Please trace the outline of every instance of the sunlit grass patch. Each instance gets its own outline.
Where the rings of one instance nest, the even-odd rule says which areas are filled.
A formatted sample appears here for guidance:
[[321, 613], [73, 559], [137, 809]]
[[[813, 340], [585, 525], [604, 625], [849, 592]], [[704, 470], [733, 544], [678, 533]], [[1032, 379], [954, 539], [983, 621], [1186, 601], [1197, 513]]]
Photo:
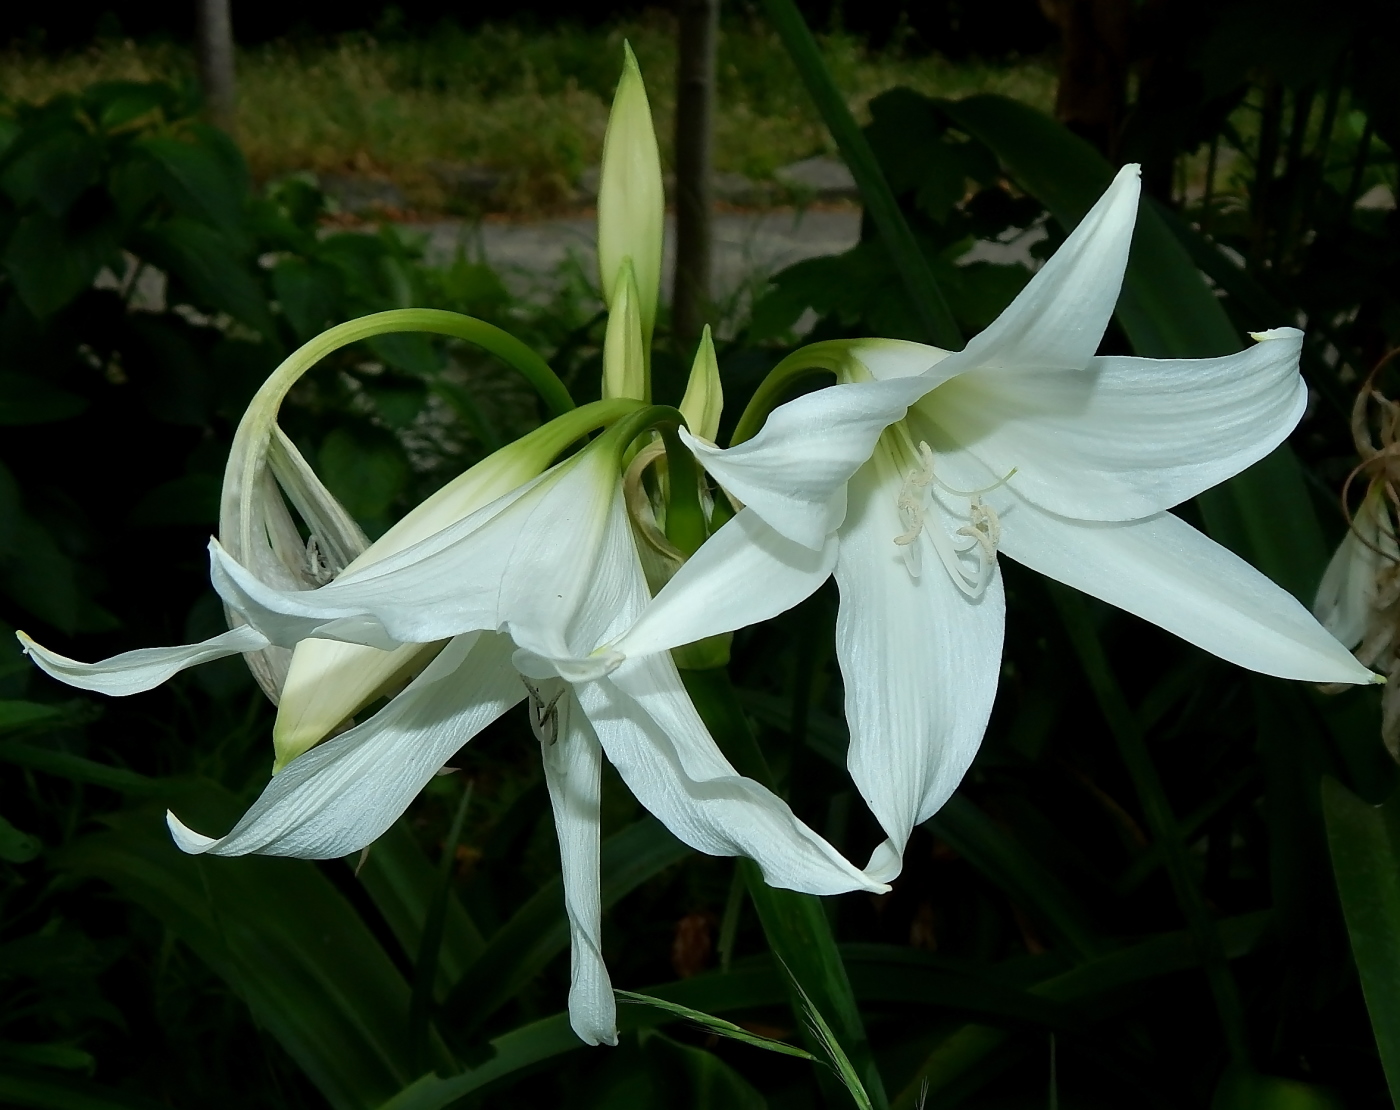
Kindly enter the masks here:
[[[469, 32], [450, 26], [428, 37], [385, 41], [356, 35], [330, 43], [281, 42], [245, 50], [239, 56], [239, 138], [256, 175], [263, 179], [298, 170], [377, 177], [397, 185], [412, 208], [428, 211], [452, 210], [463, 202], [454, 192], [453, 170], [468, 166], [494, 170], [499, 179], [487, 206], [525, 215], [574, 203], [579, 176], [599, 160], [607, 110], [624, 37], [632, 43], [648, 81], [664, 161], [669, 162], [674, 105], [675, 31], [669, 16], [654, 15], [598, 29], [564, 27], [531, 32], [516, 26], [488, 26]], [[783, 164], [830, 149], [830, 140], [776, 37], [761, 22], [729, 21], [720, 35], [716, 169], [762, 180]], [[979, 91], [998, 91], [1047, 109], [1053, 101], [1054, 70], [1040, 59], [995, 66], [871, 51], [851, 36], [831, 35], [822, 40], [830, 65], [859, 113], [872, 96], [900, 84], [934, 95], [958, 96]], [[113, 41], [55, 59], [15, 50], [0, 58], [0, 95], [37, 101], [102, 79], [193, 81], [193, 62], [187, 51], [171, 44], [143, 45]]]

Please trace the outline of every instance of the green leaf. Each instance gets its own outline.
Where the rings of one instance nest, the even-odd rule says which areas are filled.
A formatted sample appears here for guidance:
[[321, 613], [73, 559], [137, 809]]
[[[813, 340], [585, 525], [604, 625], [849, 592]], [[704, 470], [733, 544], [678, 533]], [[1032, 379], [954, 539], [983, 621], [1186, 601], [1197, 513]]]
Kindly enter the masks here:
[[[108, 881], [125, 897], [152, 913], [246, 1000], [256, 1020], [276, 1038], [335, 1107], [350, 1110], [375, 1106], [401, 1088], [415, 1074], [406, 1026], [409, 986], [355, 912], [312, 862], [261, 857], [223, 858], [184, 855], [171, 843], [159, 808], [125, 812], [111, 819], [112, 831], [81, 839], [54, 855], [59, 870]], [[228, 823], [242, 807], [235, 798], [209, 783], [166, 781], [163, 800], [201, 827]]]
[[[163, 136], [154, 136], [141, 141], [141, 148], [163, 171], [171, 187], [167, 190], [179, 210], [199, 217], [231, 234], [241, 234], [246, 190], [246, 169], [231, 164], [225, 153], [210, 145]], [[202, 139], [213, 129], [200, 129]]]
[[26, 728], [41, 723], [58, 723], [63, 716], [56, 706], [24, 701], [5, 700], [0, 702], [0, 734]]
[[[511, 999], [569, 944], [568, 924], [563, 911], [562, 881], [557, 877], [535, 894], [495, 935], [452, 990], [442, 1009], [448, 1021], [464, 1035], [477, 1029], [483, 1021]], [[601, 905], [606, 910], [631, 891], [692, 852], [652, 817], [647, 817], [608, 837], [600, 847]]]
[[25, 306], [38, 318], [46, 318], [61, 309], [91, 285], [102, 267], [114, 254], [117, 248], [116, 230], [111, 223], [104, 221], [79, 230], [70, 229], [47, 211], [32, 211], [19, 220], [5, 249], [4, 264]]
[[217, 524], [221, 483], [218, 477], [212, 474], [194, 473], [160, 484], [145, 494], [132, 511], [128, 522], [134, 527], [161, 527]]
[[[17, 741], [0, 741], [0, 762], [7, 763], [74, 781], [103, 787], [130, 794], [147, 794], [163, 789], [162, 782], [122, 768], [113, 767], [69, 753]], [[4, 707], [31, 703], [0, 702], [0, 731], [4, 730]], [[37, 719], [41, 721], [62, 720], [62, 716], [53, 711]]]
[[[404, 820], [400, 819], [374, 843], [362, 864], [358, 853], [346, 860], [356, 871], [357, 880], [366, 891], [398, 940], [406, 957], [413, 958], [419, 950], [424, 926], [427, 921], [435, 876], [433, 867]], [[449, 891], [444, 922], [443, 942], [437, 960], [434, 992], [441, 998], [479, 955], [486, 943], [475, 923], [455, 896]]]
[[1392, 1100], [1400, 1105], [1400, 794], [1393, 795], [1381, 806], [1370, 806], [1334, 780], [1326, 777], [1322, 783], [1322, 800], [1333, 867], [1353, 953]]
[[922, 251], [918, 246], [873, 153], [822, 58], [816, 42], [793, 0], [765, 0], [764, 7], [857, 183], [867, 212], [897, 270], [930, 341], [949, 350], [961, 348], [962, 336]]
[[226, 312], [266, 337], [275, 337], [275, 328], [267, 300], [248, 267], [240, 260], [236, 246], [220, 231], [185, 216], [177, 216], [144, 233], [135, 244], [137, 251], [181, 281], [196, 298], [196, 307]]
[[286, 316], [298, 338], [304, 341], [319, 333], [332, 322], [343, 296], [342, 284], [339, 271], [323, 263], [296, 257], [290, 257], [279, 262], [272, 272], [273, 289], [282, 312]]
[[322, 443], [319, 454], [320, 472], [327, 487], [354, 517], [363, 522], [375, 521], [384, 517], [393, 502], [403, 490], [409, 477], [409, 465], [399, 441], [386, 431], [370, 426], [358, 426], [353, 429], [344, 426], [333, 429]]
[[85, 411], [88, 403], [84, 398], [56, 387], [41, 379], [25, 374], [0, 371], [0, 426], [9, 426], [47, 423], [69, 419]]
[[0, 1063], [0, 1101], [9, 1106], [32, 1108], [36, 1110], [166, 1110], [165, 1104], [76, 1077], [56, 1075], [40, 1068], [16, 1063]]
[[40, 841], [35, 837], [16, 828], [5, 818], [0, 817], [0, 859], [13, 863], [26, 863], [37, 857], [42, 848]]
[[1260, 1075], [1231, 1068], [1222, 1079], [1216, 1090], [1211, 1103], [1211, 1110], [1342, 1110], [1345, 1104], [1335, 1095], [1323, 1088], [1298, 1081]]
[[81, 193], [98, 180], [102, 156], [101, 142], [71, 124], [55, 130], [15, 158], [0, 176], [0, 187], [20, 205], [37, 204], [52, 217], [62, 217]]

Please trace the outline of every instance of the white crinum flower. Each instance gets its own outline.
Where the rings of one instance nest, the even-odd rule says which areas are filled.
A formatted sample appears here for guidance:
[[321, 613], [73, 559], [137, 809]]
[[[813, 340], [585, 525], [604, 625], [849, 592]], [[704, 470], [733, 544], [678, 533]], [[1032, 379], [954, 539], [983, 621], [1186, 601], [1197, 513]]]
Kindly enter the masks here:
[[[626, 658], [594, 650], [620, 635], [650, 600], [620, 486], [622, 450], [636, 433], [623, 421], [575, 456], [416, 543], [378, 558], [373, 545], [357, 564], [320, 589], [278, 591], [211, 542], [214, 585], [247, 626], [229, 634], [300, 650], [319, 636], [383, 652], [408, 644], [447, 643], [412, 682], [375, 716], [289, 762], [227, 836], [212, 838], [189, 830], [171, 814], [170, 826], [182, 850], [226, 855], [269, 854], [323, 859], [353, 853], [380, 836], [453, 753], [511, 706], [528, 700], [531, 724], [539, 739], [558, 830], [574, 961], [569, 1013], [577, 1034], [590, 1044], [615, 1040], [613, 998], [600, 954], [598, 790], [601, 761], [605, 755], [637, 798], [683, 842], [709, 854], [753, 857], [771, 884], [818, 894], [887, 889], [855, 869], [762, 785], [736, 774], [701, 722], [667, 653]], [[172, 673], [171, 654], [182, 651], [185, 666], [210, 655], [209, 645], [195, 645], [153, 660], [143, 652], [85, 668], [32, 648], [49, 673], [126, 693], [136, 684], [116, 673], [125, 663], [148, 689], [157, 671]]]
[[1094, 354], [1118, 298], [1138, 203], [1138, 167], [1129, 166], [1002, 315], [957, 354], [903, 341], [867, 340], [817, 345], [813, 363], [836, 370], [841, 383], [780, 406], [755, 438], [726, 450], [687, 440], [710, 473], [746, 507], [681, 568], [615, 650], [648, 652], [756, 621], [797, 603], [834, 572], [841, 596], [836, 638], [851, 736], [849, 770], [888, 837], [873, 855], [866, 873], [886, 881], [898, 874], [908, 833], [946, 802], [973, 758], [990, 714], [1000, 667], [1005, 608], [997, 552], [1149, 620], [1226, 659], [1266, 674], [1313, 681], [1363, 683], [1374, 679], [1292, 596], [1166, 509], [1243, 470], [1278, 445], [1300, 419], [1307, 394], [1296, 369], [1302, 333], [1290, 328], [1259, 334], [1250, 350], [1218, 359], [1164, 360]]

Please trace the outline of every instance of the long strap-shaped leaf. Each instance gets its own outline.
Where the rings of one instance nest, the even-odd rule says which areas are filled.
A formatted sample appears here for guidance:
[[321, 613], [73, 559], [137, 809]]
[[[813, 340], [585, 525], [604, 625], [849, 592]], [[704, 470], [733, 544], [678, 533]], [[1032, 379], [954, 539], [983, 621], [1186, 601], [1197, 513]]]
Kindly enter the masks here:
[[1393, 795], [1381, 806], [1370, 806], [1334, 780], [1323, 779], [1322, 794], [1330, 851], [1352, 948], [1392, 1100], [1400, 1106], [1400, 794]]
[[950, 350], [962, 346], [962, 336], [924, 255], [917, 244], [872, 151], [823, 60], [817, 44], [793, 0], [764, 0], [764, 7], [815, 104], [854, 177], [866, 209], [892, 259], [931, 342]]
[[[409, 999], [408, 984], [352, 907], [311, 862], [252, 856], [234, 859], [183, 856], [170, 841], [159, 810], [141, 809], [119, 815], [112, 831], [85, 838], [56, 854], [58, 869], [106, 880], [125, 897], [153, 914], [233, 988], [337, 1110], [371, 1108], [400, 1089], [416, 1072], [406, 1021]], [[232, 817], [242, 808], [234, 798], [210, 782], [166, 783], [165, 800], [178, 791], [180, 812]], [[445, 1050], [439, 1041], [433, 1057], [446, 1063]]]
[[[902, 947], [865, 944], [840, 946], [857, 999], [876, 1004], [914, 1004], [982, 1015], [987, 1021], [1030, 1022], [1050, 1028], [1076, 1028], [1081, 1024], [1069, 1004], [1104, 998], [1092, 1015], [1098, 1021], [1144, 1001], [1141, 995], [1125, 989], [1199, 964], [1192, 936], [1180, 932], [1151, 937], [1067, 971], [1061, 971], [1019, 990], [981, 968], [949, 969], [936, 956]], [[457, 1076], [423, 1075], [379, 1110], [440, 1110], [466, 1096], [509, 1085], [551, 1059], [584, 1048], [569, 1028], [567, 1014], [559, 1013], [513, 1030], [491, 1041], [485, 1062]], [[783, 1005], [789, 999], [786, 977], [771, 959], [764, 957], [738, 963], [731, 972], [710, 972], [689, 979], [645, 988], [645, 994], [713, 1015]], [[1219, 922], [1222, 941], [1231, 957], [1249, 951], [1267, 924], [1268, 914], [1254, 914]], [[994, 1024], [963, 1026], [977, 1033], [963, 1036], [962, 1062], [966, 1067], [980, 1058], [971, 1048], [975, 1042], [986, 1055], [1010, 1035]], [[682, 1019], [658, 1010], [626, 1006], [619, 1011], [619, 1026], [626, 1031]], [[917, 1076], [896, 1105], [915, 1105], [920, 1084]]]

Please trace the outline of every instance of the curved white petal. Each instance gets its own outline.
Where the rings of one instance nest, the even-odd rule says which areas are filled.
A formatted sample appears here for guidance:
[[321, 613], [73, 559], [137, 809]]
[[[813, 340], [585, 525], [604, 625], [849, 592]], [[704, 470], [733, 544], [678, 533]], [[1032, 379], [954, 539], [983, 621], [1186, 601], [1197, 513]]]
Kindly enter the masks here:
[[947, 374], [986, 369], [1080, 368], [1095, 354], [1119, 296], [1137, 212], [1140, 188], [1140, 168], [1132, 164], [1123, 167], [1098, 201], [1048, 261], [997, 319], [968, 343], [964, 350], [948, 357]]
[[902, 477], [877, 461], [857, 472], [850, 485], [850, 511], [840, 534], [840, 553], [835, 572], [841, 597], [836, 633], [837, 651], [845, 685], [845, 707], [851, 735], [848, 763], [853, 780], [890, 839], [878, 848], [865, 872], [874, 880], [890, 882], [900, 871], [904, 846], [913, 827], [932, 816], [955, 790], [977, 751], [991, 711], [1000, 672], [1005, 610], [1000, 573], [994, 573], [981, 596], [973, 598], [959, 590], [936, 558], [925, 558], [921, 575], [913, 578], [893, 537], [905, 530], [896, 508]]
[[1296, 425], [1306, 405], [1306, 389], [1297, 369], [1303, 334], [1295, 328], [1284, 328], [1258, 335], [1259, 342], [1239, 354], [1199, 360], [1159, 360], [1121, 356], [1093, 358], [1079, 368], [991, 370], [963, 375], [939, 387], [915, 407], [1000, 477], [1015, 469], [1012, 489], [1052, 512], [1088, 520], [1128, 520], [1155, 514], [1233, 476], [1274, 449]]
[[560, 849], [562, 883], [571, 939], [571, 980], [568, 1004], [571, 1028], [586, 1044], [617, 1044], [615, 997], [601, 951], [600, 848], [600, 797], [602, 754], [598, 740], [571, 693], [566, 693], [556, 705], [557, 721], [548, 734], [540, 737], [544, 768]]
[[587, 613], [608, 605], [607, 573], [630, 548], [620, 485], [611, 456], [605, 451], [585, 451], [548, 471], [542, 478], [408, 548], [313, 591], [279, 591], [266, 586], [211, 543], [212, 581], [225, 601], [275, 642], [291, 645], [312, 635], [390, 650], [399, 643], [425, 643], [474, 630], [497, 629], [509, 623], [517, 636], [570, 631], [574, 623], [591, 624]]
[[935, 377], [908, 377], [830, 386], [785, 403], [772, 412], [762, 429], [751, 439], [725, 451], [701, 442], [681, 428], [685, 443], [719, 483], [783, 536], [816, 551], [824, 546], [828, 534], [836, 529], [845, 515], [844, 483], [869, 456], [883, 429], [903, 416], [909, 404], [938, 383]]
[[293, 760], [269, 785], [226, 837], [211, 838], [189, 830], [171, 813], [166, 817], [177, 845], [185, 852], [234, 856], [252, 853], [317, 859], [338, 857], [359, 850], [382, 834], [454, 752], [526, 694], [510, 662], [512, 646], [506, 637], [485, 633], [460, 637], [448, 644], [421, 675], [373, 718]]
[[879, 338], [864, 338], [846, 341], [828, 341], [834, 345], [839, 344], [846, 353], [858, 360], [875, 380], [920, 376], [926, 374], [953, 353], [942, 349], [913, 341]]
[[261, 650], [269, 645], [268, 638], [246, 624], [197, 644], [157, 648], [136, 649], [93, 663], [82, 663], [43, 648], [21, 631], [16, 634], [25, 651], [43, 671], [70, 686], [111, 696], [125, 696], [147, 691], [164, 682], [180, 671], [196, 665], [236, 654]]
[[1049, 514], [1018, 498], [1001, 517], [1003, 551], [1012, 558], [1040, 572], [1144, 618], [1210, 652], [1246, 668], [1278, 677], [1319, 682], [1365, 683], [1377, 680], [1293, 597], [1239, 557], [1168, 512], [1129, 522], [1077, 521]]
[[707, 540], [650, 602], [632, 627], [610, 646], [623, 655], [642, 655], [675, 647], [772, 618], [809, 597], [828, 578], [836, 561], [837, 539], [833, 532], [821, 549], [816, 551], [785, 538], [763, 522], [750, 507], [744, 509]]
[[610, 760], [639, 801], [685, 843], [699, 851], [718, 856], [744, 855], [757, 861], [768, 884], [824, 896], [859, 889], [881, 892], [889, 888], [863, 875], [793, 814], [782, 800], [754, 780], [739, 775], [721, 753], [693, 707], [668, 654], [629, 659], [609, 678], [576, 686], [576, 694]]
[[1377, 577], [1382, 570], [1400, 563], [1400, 555], [1382, 490], [1378, 487], [1369, 491], [1355, 515], [1352, 525], [1331, 558], [1320, 583], [1312, 611], [1325, 628], [1348, 648], [1356, 648], [1365, 637], [1377, 599]]

